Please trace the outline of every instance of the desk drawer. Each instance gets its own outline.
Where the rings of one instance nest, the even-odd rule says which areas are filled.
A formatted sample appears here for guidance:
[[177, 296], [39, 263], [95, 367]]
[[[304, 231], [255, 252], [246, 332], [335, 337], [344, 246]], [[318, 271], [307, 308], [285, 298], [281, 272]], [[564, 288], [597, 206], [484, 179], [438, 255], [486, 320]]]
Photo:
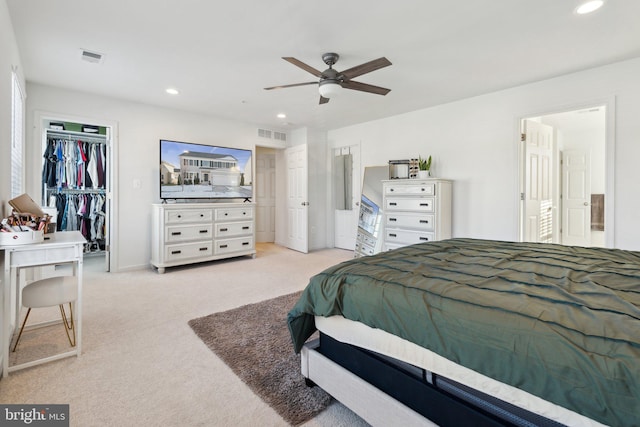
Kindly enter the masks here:
[[169, 245], [165, 247], [165, 261], [169, 262], [183, 259], [209, 257], [213, 254], [212, 241], [205, 241], [203, 242]]
[[43, 265], [57, 263], [74, 261], [82, 257], [82, 247], [74, 246], [64, 246], [62, 247], [37, 249], [32, 246], [31, 245], [29, 250], [15, 250], [12, 254], [12, 267], [16, 267], [34, 265]]
[[166, 227], [165, 240], [167, 243], [180, 242], [192, 240], [196, 240], [211, 239], [213, 226], [212, 224], [204, 224], [200, 225], [180, 225], [168, 226]]

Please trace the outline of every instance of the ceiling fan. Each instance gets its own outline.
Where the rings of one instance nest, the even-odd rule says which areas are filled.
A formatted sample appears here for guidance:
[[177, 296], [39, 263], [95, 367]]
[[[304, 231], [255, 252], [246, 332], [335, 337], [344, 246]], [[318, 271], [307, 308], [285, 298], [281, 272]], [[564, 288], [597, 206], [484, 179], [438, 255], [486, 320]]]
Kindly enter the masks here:
[[356, 90], [381, 95], [385, 95], [391, 90], [388, 89], [364, 83], [356, 82], [351, 79], [393, 64], [389, 60], [384, 57], [379, 58], [351, 68], [341, 72], [333, 69], [333, 65], [338, 61], [339, 57], [338, 53], [326, 53], [322, 55], [323, 62], [330, 67], [322, 72], [292, 57], [283, 57], [283, 59], [314, 75], [320, 79], [319, 81], [300, 83], [263, 88], [268, 90], [316, 84], [319, 85], [320, 99], [319, 104], [324, 104], [329, 102], [329, 98], [340, 92], [342, 88]]

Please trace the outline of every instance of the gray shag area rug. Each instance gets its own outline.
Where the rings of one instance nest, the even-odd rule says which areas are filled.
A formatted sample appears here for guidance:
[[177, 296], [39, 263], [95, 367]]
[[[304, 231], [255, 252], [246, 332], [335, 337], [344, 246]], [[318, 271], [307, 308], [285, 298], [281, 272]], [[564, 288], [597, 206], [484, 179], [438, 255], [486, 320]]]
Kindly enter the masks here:
[[294, 305], [301, 293], [298, 292], [291, 294], [190, 320], [189, 324], [199, 338], [217, 355], [260, 397], [292, 425], [299, 425], [307, 421], [325, 409], [329, 405], [331, 397], [319, 387], [308, 388], [300, 371], [300, 355], [294, 353], [286, 321], [287, 313]]

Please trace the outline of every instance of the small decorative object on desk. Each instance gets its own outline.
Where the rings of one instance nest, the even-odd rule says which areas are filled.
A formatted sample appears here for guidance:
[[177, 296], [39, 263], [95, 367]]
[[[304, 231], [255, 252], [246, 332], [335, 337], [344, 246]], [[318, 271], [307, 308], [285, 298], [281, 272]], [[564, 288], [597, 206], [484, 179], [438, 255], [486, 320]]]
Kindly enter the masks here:
[[14, 209], [11, 216], [5, 218], [0, 221], [0, 245], [10, 246], [43, 242], [44, 236], [52, 217], [44, 212], [28, 195], [24, 194], [9, 201], [9, 203]]
[[431, 155], [426, 159], [425, 159], [420, 156], [419, 155], [418, 164], [419, 169], [418, 174], [418, 178], [423, 179], [430, 177], [431, 175], [430, 171], [432, 162], [432, 157]]

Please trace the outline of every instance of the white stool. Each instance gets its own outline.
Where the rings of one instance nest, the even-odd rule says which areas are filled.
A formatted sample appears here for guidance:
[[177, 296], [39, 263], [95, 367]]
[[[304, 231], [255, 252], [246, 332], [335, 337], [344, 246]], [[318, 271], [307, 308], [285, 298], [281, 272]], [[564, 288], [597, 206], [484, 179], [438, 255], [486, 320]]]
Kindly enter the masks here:
[[[65, 331], [71, 346], [75, 347], [75, 332], [72, 305], [77, 299], [77, 280], [75, 276], [60, 276], [34, 281], [23, 288], [22, 295], [22, 305], [28, 308], [28, 310], [20, 330], [15, 344], [13, 350], [15, 352], [19, 341], [32, 308], [37, 308], [59, 306]], [[68, 319], [63, 305], [69, 303], [69, 317]], [[72, 336], [68, 333], [72, 330]]]

